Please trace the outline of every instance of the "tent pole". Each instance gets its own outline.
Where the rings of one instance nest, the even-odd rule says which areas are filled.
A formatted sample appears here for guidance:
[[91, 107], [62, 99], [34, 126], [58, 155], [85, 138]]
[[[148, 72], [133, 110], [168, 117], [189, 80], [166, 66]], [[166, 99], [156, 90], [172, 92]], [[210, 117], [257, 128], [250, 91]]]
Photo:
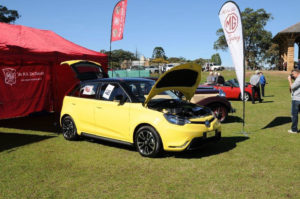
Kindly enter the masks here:
[[112, 78], [113, 76], [113, 72], [112, 59], [111, 45], [111, 40], [110, 43], [110, 49], [109, 60], [109, 64], [112, 70]]
[[[243, 55], [244, 53], [243, 62], [243, 120], [242, 133], [246, 136], [248, 136], [246, 132], [245, 131], [245, 44], [243, 39], [243, 52], [244, 50]], [[243, 36], [244, 34], [244, 30], [242, 30], [243, 32]]]
[[113, 73], [112, 58], [111, 46], [112, 40], [112, 31], [113, 23], [114, 9], [113, 11], [111, 20], [111, 24], [110, 39], [110, 49], [109, 60], [109, 64], [111, 68], [112, 72], [112, 76], [113, 78]]

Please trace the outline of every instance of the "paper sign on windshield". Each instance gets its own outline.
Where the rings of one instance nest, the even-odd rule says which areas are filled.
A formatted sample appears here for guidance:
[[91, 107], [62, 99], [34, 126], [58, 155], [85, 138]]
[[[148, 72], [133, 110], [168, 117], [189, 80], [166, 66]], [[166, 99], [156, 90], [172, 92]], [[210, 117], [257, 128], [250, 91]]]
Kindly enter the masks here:
[[114, 86], [110, 84], [106, 87], [106, 88], [104, 92], [102, 97], [106, 99], [109, 99], [111, 94], [114, 89], [115, 86]]
[[83, 94], [86, 95], [95, 95], [94, 86], [92, 85], [86, 85], [83, 89]]

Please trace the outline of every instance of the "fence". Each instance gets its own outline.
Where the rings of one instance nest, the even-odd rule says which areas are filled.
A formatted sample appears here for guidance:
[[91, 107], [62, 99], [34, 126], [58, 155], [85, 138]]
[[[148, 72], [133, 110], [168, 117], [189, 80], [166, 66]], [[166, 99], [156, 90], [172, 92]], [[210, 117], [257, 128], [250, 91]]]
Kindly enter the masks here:
[[115, 70], [113, 71], [109, 71], [108, 73], [110, 78], [111, 77], [118, 77], [122, 78], [127, 77], [150, 77], [150, 71], [148, 70]]

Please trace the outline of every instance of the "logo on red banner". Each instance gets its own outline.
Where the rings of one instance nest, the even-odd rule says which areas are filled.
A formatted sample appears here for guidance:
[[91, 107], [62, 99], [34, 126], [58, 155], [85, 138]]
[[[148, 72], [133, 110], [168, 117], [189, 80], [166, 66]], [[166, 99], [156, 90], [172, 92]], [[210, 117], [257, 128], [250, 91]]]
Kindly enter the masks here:
[[121, 6], [118, 5], [116, 8], [116, 14], [120, 14]]
[[11, 86], [14, 84], [16, 84], [16, 70], [12, 68], [6, 68], [1, 70], [3, 71], [5, 78], [5, 83]]
[[232, 14], [229, 14], [226, 18], [224, 22], [225, 31], [230, 34], [231, 33], [235, 32], [236, 28], [237, 30], [238, 22], [238, 18], [236, 14], [234, 13], [230, 13]]

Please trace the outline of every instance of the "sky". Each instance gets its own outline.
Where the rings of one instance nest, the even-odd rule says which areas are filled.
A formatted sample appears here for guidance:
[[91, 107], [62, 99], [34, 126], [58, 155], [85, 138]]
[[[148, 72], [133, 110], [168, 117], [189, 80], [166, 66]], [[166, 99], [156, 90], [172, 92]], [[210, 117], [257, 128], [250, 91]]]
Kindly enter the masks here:
[[[127, 12], [123, 40], [112, 42], [112, 50], [117, 49], [127, 50], [135, 53], [137, 49], [139, 54], [147, 57], [151, 57], [154, 48], [158, 46], [163, 48], [167, 57], [182, 57], [192, 60], [199, 58], [209, 59], [214, 53], [219, 53], [221, 57], [223, 66], [233, 66], [229, 51], [217, 51], [213, 49], [213, 44], [217, 39], [216, 32], [221, 26], [218, 15], [218, 13], [225, 0], [128, 0]], [[9, 9], [14, 9], [18, 11], [21, 16], [15, 23], [21, 25], [47, 30], [51, 30], [63, 37], [77, 44], [96, 51], [105, 50], [109, 50], [110, 42], [110, 32], [112, 13], [114, 7], [118, 0], [53, 0], [49, 1], [33, 0], [19, 1], [21, 0], [2, 0], [1, 5], [5, 6]], [[273, 19], [267, 23], [266, 30], [271, 31], [273, 36], [282, 30], [299, 22], [300, 22], [299, 0], [235, 0], [241, 11], [248, 7], [256, 10], [262, 8], [273, 15]]]

